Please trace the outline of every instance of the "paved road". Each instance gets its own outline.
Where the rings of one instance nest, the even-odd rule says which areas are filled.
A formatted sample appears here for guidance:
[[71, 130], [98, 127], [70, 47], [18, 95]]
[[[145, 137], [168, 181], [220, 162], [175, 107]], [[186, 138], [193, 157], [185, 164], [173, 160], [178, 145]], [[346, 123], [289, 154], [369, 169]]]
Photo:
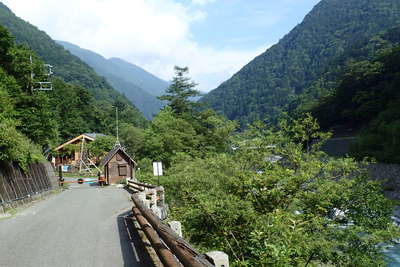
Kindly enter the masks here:
[[100, 266], [152, 266], [138, 238], [137, 234], [128, 217], [131, 206], [128, 193], [124, 190], [113, 187], [100, 188], [92, 185], [71, 185], [70, 189], [35, 204], [19, 213], [16, 217], [0, 221], [0, 267], [38, 266], [42, 267], [69, 266], [73, 267]]

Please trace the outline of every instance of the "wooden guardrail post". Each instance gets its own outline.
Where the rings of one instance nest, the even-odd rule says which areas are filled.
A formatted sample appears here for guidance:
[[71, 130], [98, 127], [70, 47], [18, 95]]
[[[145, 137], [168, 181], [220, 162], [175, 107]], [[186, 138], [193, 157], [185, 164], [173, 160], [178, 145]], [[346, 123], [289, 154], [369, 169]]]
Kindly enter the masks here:
[[185, 267], [211, 267], [213, 266], [204, 256], [200, 254], [188, 243], [183, 239], [176, 234], [171, 228], [163, 223], [158, 217], [153, 214], [151, 210], [146, 208], [143, 203], [139, 200], [137, 196], [132, 194], [132, 199], [136, 207], [140, 210], [142, 214], [148, 221], [152, 225], [154, 229], [173, 253]]
[[172, 267], [179, 267], [181, 266], [172, 253], [162, 242], [159, 238], [156, 232], [148, 222], [143, 216], [139, 209], [137, 207], [133, 207], [132, 211], [139, 224], [141, 228], [144, 232], [149, 240], [151, 244], [155, 249], [155, 250], [161, 261], [165, 266]]
[[[215, 251], [210, 252], [205, 255], [201, 255], [190, 246], [182, 237], [182, 227], [180, 222], [176, 221], [170, 221], [167, 226], [161, 220], [166, 218], [167, 212], [167, 207], [165, 204], [165, 194], [163, 186], [156, 186], [139, 182], [131, 179], [127, 181], [127, 186], [135, 193], [131, 196], [135, 206], [132, 210], [139, 223], [145, 232], [162, 261], [166, 258], [170, 258], [170, 255], [164, 251], [157, 251], [165, 249], [164, 242], [172, 252], [185, 267], [229, 267], [229, 260], [228, 255], [223, 252]], [[154, 231], [159, 235], [158, 240], [152, 231]], [[167, 266], [175, 266], [173, 262]], [[159, 238], [163, 239], [160, 242]]]

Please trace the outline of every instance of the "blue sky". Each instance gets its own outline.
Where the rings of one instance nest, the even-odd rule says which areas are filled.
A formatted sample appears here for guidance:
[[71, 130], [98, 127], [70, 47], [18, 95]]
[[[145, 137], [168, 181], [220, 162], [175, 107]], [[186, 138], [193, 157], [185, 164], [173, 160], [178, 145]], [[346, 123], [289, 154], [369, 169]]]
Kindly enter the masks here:
[[[320, 0], [288, 0], [280, 1], [246, 0], [219, 0], [200, 7], [207, 15], [206, 19], [197, 22], [193, 24], [192, 29], [193, 38], [197, 40], [201, 45], [211, 45], [218, 48], [229, 47], [240, 49], [255, 49], [262, 46], [275, 43], [286, 34], [294, 27], [301, 22], [304, 17]], [[182, 2], [188, 3], [192, 1], [187, 0]]]
[[170, 80], [173, 74], [173, 65], [189, 66], [191, 76], [199, 85], [198, 90], [207, 91], [215, 88], [221, 83], [229, 78], [255, 57], [275, 43], [297, 25], [319, 0], [282, 0], [278, 1], [266, 0], [84, 0], [37, 0], [33, 1], [19, 0], [3, 0], [17, 15], [44, 30], [54, 39], [68, 41], [101, 54], [106, 57], [119, 57], [140, 66], [166, 80]]

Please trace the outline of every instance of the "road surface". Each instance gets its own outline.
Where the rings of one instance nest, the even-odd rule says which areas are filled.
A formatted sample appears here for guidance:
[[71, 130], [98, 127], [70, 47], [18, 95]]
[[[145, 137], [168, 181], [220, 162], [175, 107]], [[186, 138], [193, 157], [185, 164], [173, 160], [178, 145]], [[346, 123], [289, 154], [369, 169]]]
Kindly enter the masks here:
[[71, 185], [69, 189], [59, 194], [54, 195], [45, 200], [40, 201], [21, 211], [15, 217], [0, 221], [0, 267], [38, 266], [42, 267], [69, 266], [73, 267], [100, 266], [152, 266], [147, 254], [140, 241], [129, 216], [132, 205], [129, 201], [129, 195], [125, 190], [113, 187], [100, 188], [94, 185]]

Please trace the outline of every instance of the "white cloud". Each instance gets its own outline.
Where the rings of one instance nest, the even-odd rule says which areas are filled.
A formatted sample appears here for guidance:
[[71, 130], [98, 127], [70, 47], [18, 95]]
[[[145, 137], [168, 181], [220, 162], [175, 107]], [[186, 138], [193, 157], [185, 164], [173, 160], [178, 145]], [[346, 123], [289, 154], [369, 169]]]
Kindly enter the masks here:
[[[201, 46], [193, 40], [190, 30], [191, 24], [199, 20], [205, 19], [207, 15], [200, 10], [190, 8], [172, 0], [73, 0], [65, 1], [43, 0], [28, 1], [24, 0], [3, 0], [17, 15], [44, 30], [54, 39], [68, 41], [101, 54], [107, 57], [119, 57], [138, 65], [167, 80], [171, 79], [174, 65], [186, 66], [190, 68], [191, 77], [200, 84], [199, 90], [212, 90], [267, 47], [249, 51], [230, 49], [219, 49]], [[192, 0], [200, 5], [213, 0]]]
[[192, 0], [192, 3], [200, 5], [210, 4], [209, 3], [215, 2], [215, 0]]

